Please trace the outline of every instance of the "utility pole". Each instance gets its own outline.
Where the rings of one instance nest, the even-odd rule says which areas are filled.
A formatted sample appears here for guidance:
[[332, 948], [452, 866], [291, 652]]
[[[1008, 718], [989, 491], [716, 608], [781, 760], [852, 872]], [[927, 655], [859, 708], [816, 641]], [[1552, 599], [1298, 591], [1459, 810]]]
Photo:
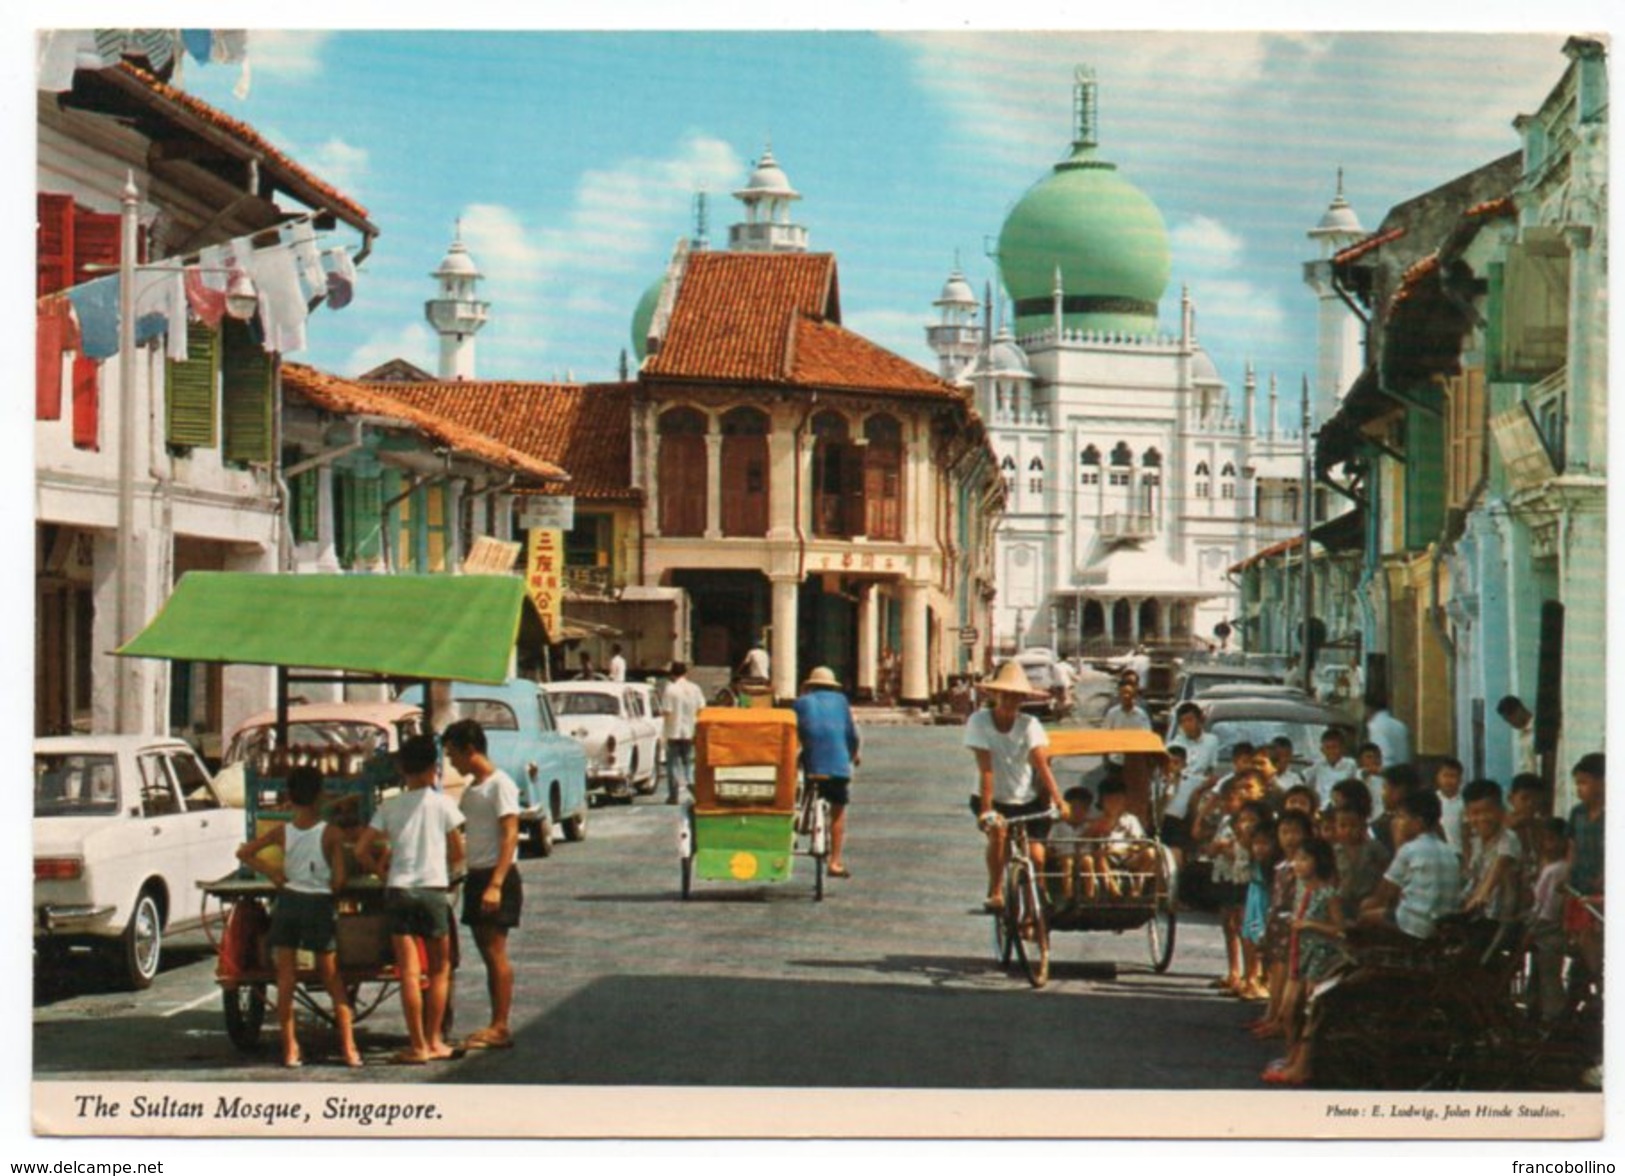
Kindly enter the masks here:
[[[136, 422], [134, 312], [139, 204], [139, 193], [129, 172], [121, 196], [121, 224], [119, 278], [119, 373], [117, 530], [115, 557], [115, 646], [130, 640], [133, 608], [131, 600], [133, 571], [134, 485], [138, 431]], [[122, 734], [137, 733], [140, 722], [136, 699], [135, 664], [131, 658], [114, 658], [115, 707], [115, 730]]]
[[1301, 555], [1302, 563], [1302, 619], [1300, 653], [1303, 687], [1306, 693], [1313, 693], [1312, 678], [1315, 652], [1312, 638], [1313, 594], [1311, 550], [1313, 518], [1311, 438], [1312, 434], [1309, 380], [1303, 375], [1301, 396], [1302, 426], [1301, 500], [1303, 519]]

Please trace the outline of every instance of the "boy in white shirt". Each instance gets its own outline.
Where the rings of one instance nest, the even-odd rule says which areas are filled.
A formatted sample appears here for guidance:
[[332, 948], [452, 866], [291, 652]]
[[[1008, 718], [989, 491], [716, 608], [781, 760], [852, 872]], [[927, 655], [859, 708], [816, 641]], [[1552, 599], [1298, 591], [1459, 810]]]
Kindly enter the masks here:
[[[438, 750], [433, 736], [420, 735], [403, 742], [397, 758], [407, 788], [380, 805], [356, 846], [356, 856], [363, 868], [386, 877], [385, 908], [399, 979], [399, 991], [411, 1046], [393, 1057], [398, 1064], [419, 1065], [457, 1055], [441, 1038], [450, 985], [450, 950], [451, 916], [447, 893], [453, 874], [463, 866], [462, 814], [450, 800], [432, 786], [437, 776]], [[417, 943], [421, 937], [428, 966], [427, 999], [423, 990]]]
[[1331, 805], [1331, 787], [1340, 780], [1359, 776], [1359, 769], [1355, 761], [1346, 755], [1344, 734], [1339, 728], [1328, 727], [1321, 737], [1321, 758], [1306, 772], [1306, 782], [1315, 788], [1321, 809]]

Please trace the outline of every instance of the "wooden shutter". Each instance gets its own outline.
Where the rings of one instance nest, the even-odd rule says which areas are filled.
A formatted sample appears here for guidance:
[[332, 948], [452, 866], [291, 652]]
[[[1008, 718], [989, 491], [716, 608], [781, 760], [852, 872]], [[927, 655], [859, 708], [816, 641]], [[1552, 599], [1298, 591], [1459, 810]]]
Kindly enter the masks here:
[[864, 451], [855, 444], [847, 443], [841, 447], [840, 465], [841, 473], [841, 485], [844, 499], [843, 536], [864, 535], [866, 525]]
[[213, 447], [216, 443], [216, 386], [219, 367], [219, 335], [204, 323], [188, 323], [188, 357], [185, 362], [166, 362], [165, 397], [166, 439], [169, 445], [180, 447]]
[[271, 461], [273, 429], [272, 357], [264, 351], [246, 326], [226, 318], [222, 323], [222, 374], [223, 458], [229, 462], [250, 463]]
[[660, 437], [659, 467], [660, 525], [662, 535], [696, 537], [704, 534], [706, 522], [707, 451], [705, 437], [696, 435], [671, 434]]
[[73, 200], [71, 196], [39, 192], [37, 199], [37, 296], [43, 296], [63, 290], [73, 284], [74, 236]]
[[354, 487], [355, 556], [359, 562], [369, 562], [378, 559], [381, 553], [381, 541], [383, 520], [383, 498], [381, 480], [378, 475], [357, 478]]
[[768, 440], [765, 435], [724, 435], [721, 459], [721, 523], [724, 536], [758, 537], [766, 535], [768, 520]]
[[444, 483], [427, 487], [423, 516], [423, 530], [427, 572], [446, 572], [447, 537], [448, 531], [447, 523], [449, 488]]
[[73, 212], [73, 284], [78, 285], [104, 275], [106, 271], [100, 267], [117, 267], [120, 262], [120, 214], [99, 214], [76, 207]]
[[98, 449], [99, 425], [99, 381], [100, 363], [77, 354], [74, 359], [72, 377], [72, 434], [75, 447], [94, 451]]

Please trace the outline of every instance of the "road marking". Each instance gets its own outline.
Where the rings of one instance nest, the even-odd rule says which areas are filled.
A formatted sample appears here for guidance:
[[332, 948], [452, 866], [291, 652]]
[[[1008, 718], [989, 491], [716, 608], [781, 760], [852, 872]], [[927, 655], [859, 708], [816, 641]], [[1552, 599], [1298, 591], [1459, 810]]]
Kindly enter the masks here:
[[161, 1017], [167, 1018], [192, 1009], [212, 1000], [216, 997], [216, 992], [212, 990], [183, 1005], [178, 1006], [162, 1013]]

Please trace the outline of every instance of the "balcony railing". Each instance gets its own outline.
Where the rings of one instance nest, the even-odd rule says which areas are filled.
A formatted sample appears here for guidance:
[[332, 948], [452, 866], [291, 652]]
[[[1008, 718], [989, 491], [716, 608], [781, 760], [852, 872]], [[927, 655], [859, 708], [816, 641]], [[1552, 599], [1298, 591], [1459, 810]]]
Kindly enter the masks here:
[[1122, 542], [1149, 539], [1156, 533], [1156, 517], [1148, 512], [1113, 512], [1102, 515], [1099, 521], [1099, 533], [1102, 539], [1108, 542]]
[[565, 593], [571, 597], [594, 597], [611, 598], [615, 592], [610, 568], [606, 566], [565, 566], [563, 578]]

